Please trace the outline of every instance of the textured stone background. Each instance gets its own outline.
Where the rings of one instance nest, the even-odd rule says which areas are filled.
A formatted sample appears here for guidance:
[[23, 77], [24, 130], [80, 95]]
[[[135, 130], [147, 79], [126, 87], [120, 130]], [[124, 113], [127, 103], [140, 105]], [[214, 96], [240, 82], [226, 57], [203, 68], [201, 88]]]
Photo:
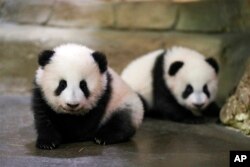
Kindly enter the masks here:
[[250, 135], [250, 65], [249, 65], [246, 70], [241, 80], [240, 81], [234, 94], [229, 98], [228, 99], [226, 103], [223, 107], [220, 114], [220, 118], [223, 123], [241, 130], [241, 131], [247, 135]]
[[124, 68], [129, 61], [151, 50], [176, 45], [184, 46], [196, 49], [206, 55], [215, 57], [221, 63], [220, 84], [220, 89], [218, 97], [218, 102], [223, 103], [231, 90], [236, 86], [243, 73], [248, 58], [250, 53], [250, 0], [244, 0], [149, 0], [145, 1], [123, 0], [43, 0], [0, 0], [0, 94], [19, 93], [29, 93], [36, 65], [37, 54], [43, 49], [51, 48], [59, 44], [67, 42], [78, 42], [106, 53], [109, 59], [109, 64], [119, 72]]

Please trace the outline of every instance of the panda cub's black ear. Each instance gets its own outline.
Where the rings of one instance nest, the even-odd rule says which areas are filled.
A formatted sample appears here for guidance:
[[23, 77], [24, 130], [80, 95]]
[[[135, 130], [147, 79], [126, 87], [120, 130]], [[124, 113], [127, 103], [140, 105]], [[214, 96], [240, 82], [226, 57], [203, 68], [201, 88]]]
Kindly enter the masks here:
[[107, 69], [107, 60], [105, 54], [102, 53], [98, 51], [94, 51], [96, 52], [92, 53], [92, 55], [94, 59], [98, 65], [101, 73], [105, 72]]
[[174, 76], [184, 64], [184, 63], [180, 61], [177, 61], [171, 64], [168, 72], [170, 76]]
[[218, 74], [219, 70], [219, 66], [216, 60], [215, 59], [210, 57], [211, 58], [206, 58], [206, 62], [213, 67], [216, 73]]
[[47, 64], [48, 64], [50, 60], [54, 53], [54, 51], [50, 50], [46, 50], [42, 51], [39, 55], [38, 62], [39, 65], [43, 67]]

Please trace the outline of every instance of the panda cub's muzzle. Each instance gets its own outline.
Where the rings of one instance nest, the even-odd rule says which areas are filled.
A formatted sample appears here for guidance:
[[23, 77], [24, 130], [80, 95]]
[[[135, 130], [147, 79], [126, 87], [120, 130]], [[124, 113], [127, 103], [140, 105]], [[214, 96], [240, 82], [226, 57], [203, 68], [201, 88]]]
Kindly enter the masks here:
[[206, 106], [208, 99], [206, 95], [204, 93], [200, 92], [200, 93], [198, 92], [196, 93], [191, 94], [189, 98], [190, 98], [191, 108], [194, 110], [203, 110]]
[[203, 108], [204, 104], [205, 103], [193, 103], [193, 107], [194, 105], [196, 109], [199, 110]]
[[67, 106], [72, 109], [74, 109], [78, 107], [79, 105], [79, 103], [74, 104], [68, 103], [67, 102]]
[[62, 109], [67, 112], [79, 112], [80, 110], [80, 103], [65, 103], [67, 104], [63, 106]]

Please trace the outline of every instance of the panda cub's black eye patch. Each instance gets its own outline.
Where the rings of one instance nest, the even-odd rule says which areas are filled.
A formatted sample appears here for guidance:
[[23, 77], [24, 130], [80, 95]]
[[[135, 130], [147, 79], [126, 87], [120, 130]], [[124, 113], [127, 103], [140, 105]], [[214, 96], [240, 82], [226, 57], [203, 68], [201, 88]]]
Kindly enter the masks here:
[[85, 80], [82, 80], [79, 85], [81, 90], [82, 90], [86, 97], [89, 97], [90, 93], [86, 82]]
[[208, 99], [210, 97], [210, 93], [208, 89], [207, 84], [203, 86], [203, 92], [207, 95]]
[[63, 90], [67, 87], [67, 82], [64, 80], [60, 80], [60, 81], [56, 90], [55, 91], [55, 95], [58, 96], [60, 95]]
[[188, 84], [185, 89], [183, 93], [182, 92], [182, 96], [185, 100], [193, 91], [193, 87], [189, 84]]

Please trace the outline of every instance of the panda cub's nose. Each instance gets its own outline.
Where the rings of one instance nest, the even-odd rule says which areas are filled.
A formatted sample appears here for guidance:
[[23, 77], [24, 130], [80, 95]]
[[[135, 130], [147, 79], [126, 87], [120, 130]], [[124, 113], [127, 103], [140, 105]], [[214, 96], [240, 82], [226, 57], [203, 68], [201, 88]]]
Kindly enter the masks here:
[[200, 104], [193, 104], [197, 109], [201, 109], [202, 108], [204, 104], [202, 103]]
[[67, 106], [73, 109], [79, 106], [79, 104], [73, 104], [67, 103]]

